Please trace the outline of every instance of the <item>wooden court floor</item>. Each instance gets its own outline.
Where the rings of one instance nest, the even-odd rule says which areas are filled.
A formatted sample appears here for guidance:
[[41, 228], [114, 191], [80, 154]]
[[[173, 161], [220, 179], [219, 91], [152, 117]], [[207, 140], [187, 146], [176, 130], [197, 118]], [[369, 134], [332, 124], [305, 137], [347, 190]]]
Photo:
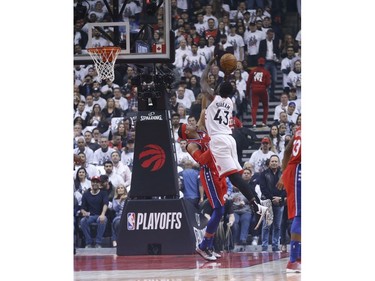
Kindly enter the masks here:
[[301, 281], [301, 274], [295, 273], [286, 273], [286, 265], [288, 261], [289, 253], [271, 252], [241, 252], [223, 253], [223, 257], [213, 262], [208, 262], [197, 254], [187, 255], [158, 255], [136, 256], [117, 256], [114, 249], [104, 249], [77, 249], [77, 253], [74, 257], [74, 281], [86, 280], [117, 281], [125, 280], [140, 281], [186, 281], [190, 280], [195, 281], [236, 281], [240, 280], [247, 281]]

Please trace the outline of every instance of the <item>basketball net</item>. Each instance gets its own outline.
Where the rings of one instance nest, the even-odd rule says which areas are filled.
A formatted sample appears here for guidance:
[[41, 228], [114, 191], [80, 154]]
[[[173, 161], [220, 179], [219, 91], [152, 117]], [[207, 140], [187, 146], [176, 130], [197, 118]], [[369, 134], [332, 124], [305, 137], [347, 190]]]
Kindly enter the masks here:
[[109, 79], [112, 83], [114, 79], [114, 68], [115, 62], [119, 53], [120, 53], [121, 49], [120, 47], [98, 47], [96, 48], [88, 48], [87, 50], [93, 60], [94, 61], [96, 70], [98, 74], [98, 79], [100, 83], [103, 80]]

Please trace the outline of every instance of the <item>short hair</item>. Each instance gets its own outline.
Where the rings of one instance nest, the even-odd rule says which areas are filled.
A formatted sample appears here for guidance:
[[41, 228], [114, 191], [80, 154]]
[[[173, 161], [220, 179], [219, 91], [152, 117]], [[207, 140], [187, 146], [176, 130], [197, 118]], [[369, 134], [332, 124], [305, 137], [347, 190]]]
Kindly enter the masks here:
[[106, 160], [103, 164], [104, 167], [106, 164], [111, 164], [112, 167], [113, 165], [113, 164], [111, 160]]
[[219, 95], [222, 97], [229, 97], [233, 92], [233, 87], [230, 82], [226, 81], [222, 82], [219, 88]]

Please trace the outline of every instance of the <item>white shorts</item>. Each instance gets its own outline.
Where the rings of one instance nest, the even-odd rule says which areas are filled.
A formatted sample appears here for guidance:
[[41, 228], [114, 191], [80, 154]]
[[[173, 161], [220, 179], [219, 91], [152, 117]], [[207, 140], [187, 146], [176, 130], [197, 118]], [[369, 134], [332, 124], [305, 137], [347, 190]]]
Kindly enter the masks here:
[[236, 145], [235, 139], [230, 135], [214, 135], [210, 137], [211, 139], [209, 143], [210, 149], [212, 154], [218, 171], [220, 176], [225, 176], [243, 170], [238, 160], [237, 150]]

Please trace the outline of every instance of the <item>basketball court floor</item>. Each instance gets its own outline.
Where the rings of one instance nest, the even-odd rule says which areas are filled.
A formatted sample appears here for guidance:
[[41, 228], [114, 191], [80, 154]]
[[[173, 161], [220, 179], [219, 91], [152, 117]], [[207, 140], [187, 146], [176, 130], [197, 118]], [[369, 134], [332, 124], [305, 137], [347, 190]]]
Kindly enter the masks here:
[[289, 257], [289, 253], [285, 253], [261, 252], [257, 251], [251, 252], [242, 252], [224, 253], [222, 257], [216, 261], [210, 262], [205, 260], [197, 254], [187, 255], [154, 255], [132, 256], [117, 256], [114, 248], [103, 248], [101, 249], [77, 249], [77, 253], [74, 257], [74, 280], [79, 281], [88, 280], [93, 281], [97, 280], [114, 281], [130, 280], [135, 281], [183, 281], [188, 280], [201, 281], [218, 281], [222, 280], [235, 281], [301, 281], [301, 274], [297, 273], [286, 273], [285, 269]]

